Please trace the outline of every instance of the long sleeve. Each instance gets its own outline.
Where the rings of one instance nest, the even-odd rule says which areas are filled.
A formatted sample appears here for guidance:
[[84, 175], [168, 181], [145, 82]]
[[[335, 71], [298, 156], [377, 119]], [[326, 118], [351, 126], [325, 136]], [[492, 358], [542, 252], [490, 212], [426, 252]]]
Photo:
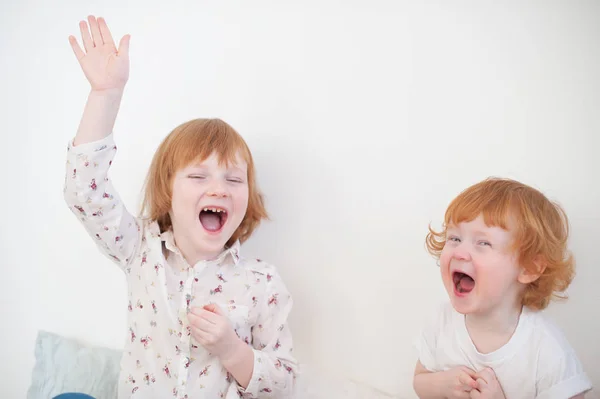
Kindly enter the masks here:
[[101, 140], [76, 146], [70, 142], [68, 147], [64, 191], [64, 198], [69, 208], [77, 217], [103, 253], [124, 269], [132, 258], [137, 248], [140, 235], [139, 226], [136, 220], [127, 210], [112, 185], [108, 175], [116, 150], [112, 134]]
[[252, 345], [254, 353], [254, 368], [252, 378], [246, 389], [238, 389], [244, 398], [288, 398], [292, 397], [298, 365], [293, 355], [293, 343], [292, 336], [287, 320], [293, 304], [292, 298], [281, 278], [274, 269], [269, 268], [265, 275], [266, 285], [265, 296], [260, 305], [261, 310], [252, 332]]

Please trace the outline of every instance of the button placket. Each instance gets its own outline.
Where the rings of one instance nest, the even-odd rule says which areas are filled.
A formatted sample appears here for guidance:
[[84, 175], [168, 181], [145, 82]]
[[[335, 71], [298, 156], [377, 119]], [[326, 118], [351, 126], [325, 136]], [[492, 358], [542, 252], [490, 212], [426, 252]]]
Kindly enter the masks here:
[[191, 329], [189, 325], [187, 314], [191, 311], [190, 306], [193, 296], [193, 288], [195, 276], [197, 272], [197, 268], [203, 269], [206, 262], [201, 262], [193, 267], [188, 267], [186, 280], [184, 286], [181, 298], [180, 306], [179, 317], [182, 322], [182, 334], [181, 338], [182, 346], [179, 368], [178, 389], [178, 397], [184, 398], [186, 394], [186, 384], [188, 375], [189, 365], [191, 361]]

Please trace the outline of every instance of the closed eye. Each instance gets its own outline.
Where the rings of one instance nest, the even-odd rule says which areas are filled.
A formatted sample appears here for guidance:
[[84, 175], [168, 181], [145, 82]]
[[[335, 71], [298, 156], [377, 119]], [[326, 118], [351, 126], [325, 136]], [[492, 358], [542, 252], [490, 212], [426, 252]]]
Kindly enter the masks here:
[[204, 179], [207, 177], [203, 175], [190, 175], [187, 177], [194, 179]]
[[242, 179], [238, 178], [228, 178], [227, 180], [228, 182], [237, 183], [243, 183], [244, 181]]

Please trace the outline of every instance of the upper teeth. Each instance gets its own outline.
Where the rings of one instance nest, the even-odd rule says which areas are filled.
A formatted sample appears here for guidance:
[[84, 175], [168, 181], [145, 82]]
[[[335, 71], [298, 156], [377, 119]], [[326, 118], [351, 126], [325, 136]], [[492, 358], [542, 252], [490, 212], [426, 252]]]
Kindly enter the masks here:
[[225, 210], [218, 208], [204, 208], [203, 211], [221, 212], [226, 212]]

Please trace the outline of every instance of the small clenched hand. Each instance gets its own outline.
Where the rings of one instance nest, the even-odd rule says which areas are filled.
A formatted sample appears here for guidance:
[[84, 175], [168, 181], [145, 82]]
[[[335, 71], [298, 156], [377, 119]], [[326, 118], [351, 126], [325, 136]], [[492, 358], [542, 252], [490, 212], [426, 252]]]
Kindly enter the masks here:
[[188, 315], [192, 337], [207, 350], [218, 357], [223, 361], [232, 357], [239, 350], [240, 346], [243, 342], [238, 336], [224, 312], [217, 304], [211, 304], [203, 307], [194, 307]]
[[446, 397], [449, 399], [470, 399], [470, 393], [476, 386], [476, 378], [475, 380], [476, 372], [467, 367], [461, 366], [460, 367], [456, 367], [443, 372], [445, 377], [445, 387]]
[[506, 399], [501, 386], [494, 372], [491, 368], [486, 368], [475, 375], [476, 381], [476, 388], [470, 391], [470, 398], [475, 399]]

